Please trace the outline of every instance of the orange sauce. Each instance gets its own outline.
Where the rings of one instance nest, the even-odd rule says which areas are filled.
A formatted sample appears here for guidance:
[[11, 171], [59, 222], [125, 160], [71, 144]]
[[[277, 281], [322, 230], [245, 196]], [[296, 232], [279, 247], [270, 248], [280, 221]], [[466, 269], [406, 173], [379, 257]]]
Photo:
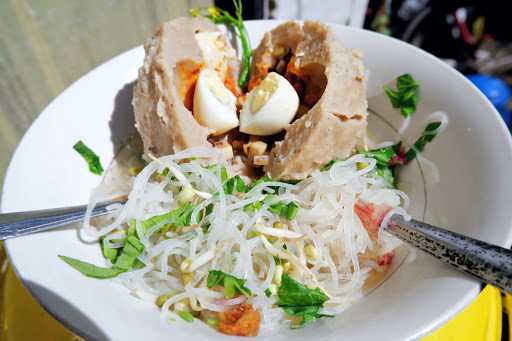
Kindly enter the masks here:
[[178, 93], [184, 104], [187, 109], [191, 111], [193, 110], [193, 101], [195, 89], [196, 82], [203, 65], [190, 60], [186, 60], [178, 63], [175, 68], [175, 71], [177, 75], [177, 85]]
[[237, 86], [237, 82], [235, 78], [234, 80], [232, 69], [231, 67], [228, 67], [224, 81], [225, 86], [236, 96], [238, 97], [240, 94]]
[[256, 74], [259, 76], [255, 77], [251, 76], [248, 86], [248, 90], [250, 91], [256, 87], [266, 76], [268, 74], [269, 66], [270, 65], [264, 64], [257, 64], [256, 66], [257, 70]]

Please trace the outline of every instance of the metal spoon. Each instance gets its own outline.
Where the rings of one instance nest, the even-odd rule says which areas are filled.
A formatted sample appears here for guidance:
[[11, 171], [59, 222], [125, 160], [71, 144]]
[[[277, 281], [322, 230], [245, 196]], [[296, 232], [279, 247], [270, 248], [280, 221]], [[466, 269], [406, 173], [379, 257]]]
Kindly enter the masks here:
[[[481, 241], [415, 220], [405, 221], [401, 215], [393, 215], [388, 223], [387, 231], [402, 240], [426, 252], [457, 269], [470, 275], [483, 282], [491, 284], [507, 292], [512, 292], [512, 251], [504, 248]], [[72, 223], [81, 221], [85, 216], [86, 205], [45, 210], [0, 214], [0, 240], [4, 240], [51, 229]], [[92, 211], [92, 216], [96, 217], [110, 213], [109, 206], [115, 203], [124, 203], [123, 199], [99, 203]]]

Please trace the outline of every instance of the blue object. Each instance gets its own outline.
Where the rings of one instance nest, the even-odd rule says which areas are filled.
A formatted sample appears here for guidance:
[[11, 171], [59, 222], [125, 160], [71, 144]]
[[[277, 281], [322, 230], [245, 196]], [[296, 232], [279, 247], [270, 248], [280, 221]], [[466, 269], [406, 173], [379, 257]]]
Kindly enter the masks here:
[[507, 84], [499, 78], [488, 75], [474, 74], [467, 77], [473, 84], [479, 88], [482, 92], [491, 102], [500, 113], [507, 126], [510, 126], [511, 120], [511, 114], [508, 108], [508, 104], [511, 99], [511, 91]]

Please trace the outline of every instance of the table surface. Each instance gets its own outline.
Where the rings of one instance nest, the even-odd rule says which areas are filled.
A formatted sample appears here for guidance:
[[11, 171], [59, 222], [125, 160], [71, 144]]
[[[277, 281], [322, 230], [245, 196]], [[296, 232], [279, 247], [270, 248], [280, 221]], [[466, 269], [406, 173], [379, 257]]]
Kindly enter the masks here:
[[189, 8], [209, 5], [212, 1], [206, 0], [16, 0], [2, 0], [0, 6], [0, 180], [2, 180], [13, 151], [32, 122], [50, 101], [73, 82], [96, 66], [120, 53], [143, 43], [151, 34], [160, 22], [184, 15], [188, 15]]

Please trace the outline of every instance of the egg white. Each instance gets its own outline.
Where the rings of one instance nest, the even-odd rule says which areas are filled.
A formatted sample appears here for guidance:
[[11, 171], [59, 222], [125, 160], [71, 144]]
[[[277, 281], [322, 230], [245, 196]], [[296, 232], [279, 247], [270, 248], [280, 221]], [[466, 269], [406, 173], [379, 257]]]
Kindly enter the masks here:
[[236, 97], [226, 87], [221, 80], [218, 74], [214, 70], [208, 69], [203, 69], [200, 73], [196, 84], [193, 103], [193, 112], [198, 123], [213, 130], [213, 135], [217, 135], [222, 134], [238, 126], [239, 122], [236, 112]]
[[272, 135], [278, 133], [288, 127], [295, 116], [299, 105], [299, 98], [297, 93], [288, 80], [275, 72], [270, 72], [262, 82], [270, 77], [272, 81], [277, 83], [275, 90], [271, 93], [265, 94], [268, 98], [264, 104], [255, 112], [252, 111], [253, 102], [258, 92], [263, 90], [258, 86], [249, 93], [240, 114], [240, 131], [249, 134], [263, 136]]

